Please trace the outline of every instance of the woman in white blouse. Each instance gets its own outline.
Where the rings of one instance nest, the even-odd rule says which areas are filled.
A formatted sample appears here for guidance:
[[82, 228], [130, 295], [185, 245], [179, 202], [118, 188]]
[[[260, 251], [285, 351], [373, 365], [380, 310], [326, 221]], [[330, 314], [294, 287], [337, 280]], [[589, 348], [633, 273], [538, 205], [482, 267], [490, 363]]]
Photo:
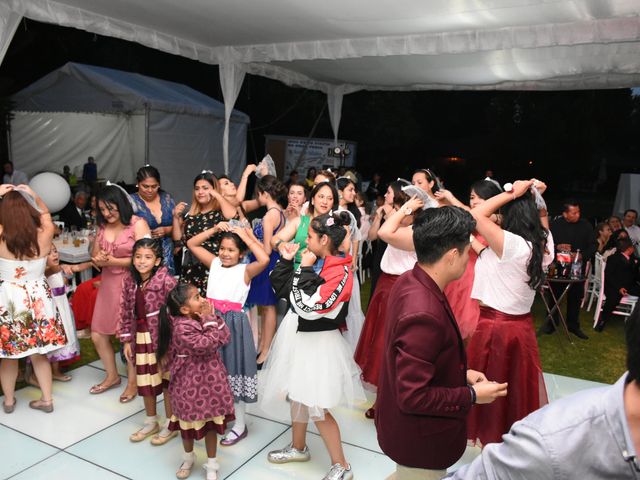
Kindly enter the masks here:
[[[477, 230], [488, 243], [488, 248], [476, 241], [472, 243], [479, 256], [475, 269], [475, 278], [471, 296], [480, 302], [480, 316], [477, 328], [467, 348], [468, 367], [485, 373], [487, 377], [501, 383], [509, 382], [509, 395], [489, 405], [475, 405], [468, 418], [468, 439], [483, 444], [500, 441], [502, 434], [507, 433], [512, 424], [548, 402], [541, 368], [538, 347], [530, 309], [537, 291], [543, 282], [544, 268], [553, 258], [553, 247], [548, 229], [546, 210], [537, 208], [532, 187], [542, 193], [547, 188], [543, 182], [533, 180], [515, 181], [512, 189], [488, 199], [471, 211], [477, 222]], [[500, 208], [502, 213], [502, 222], [499, 226], [488, 218]]]

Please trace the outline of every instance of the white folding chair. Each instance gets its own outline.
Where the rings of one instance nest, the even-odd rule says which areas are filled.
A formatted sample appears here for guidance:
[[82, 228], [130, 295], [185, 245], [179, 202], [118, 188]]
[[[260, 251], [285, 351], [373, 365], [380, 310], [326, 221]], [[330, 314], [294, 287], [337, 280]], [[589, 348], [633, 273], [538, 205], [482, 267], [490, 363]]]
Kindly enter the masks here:
[[581, 307], [583, 306], [586, 300], [586, 296], [589, 295], [589, 300], [587, 306], [587, 311], [590, 311], [593, 302], [597, 297], [601, 291], [601, 284], [603, 281], [606, 264], [606, 260], [600, 253], [596, 253], [593, 267], [593, 271], [589, 275], [586, 284], [586, 290]]

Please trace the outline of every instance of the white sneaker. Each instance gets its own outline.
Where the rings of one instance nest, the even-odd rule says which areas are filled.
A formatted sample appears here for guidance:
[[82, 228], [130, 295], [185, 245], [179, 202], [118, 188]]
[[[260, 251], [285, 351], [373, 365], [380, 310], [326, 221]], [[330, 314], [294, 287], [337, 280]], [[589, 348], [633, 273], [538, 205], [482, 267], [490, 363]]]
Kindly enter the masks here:
[[268, 453], [268, 462], [280, 464], [292, 462], [305, 462], [310, 460], [311, 456], [307, 445], [303, 450], [299, 450], [293, 447], [291, 443], [288, 446], [282, 449], [272, 451]]
[[323, 478], [323, 480], [353, 480], [353, 475], [351, 465], [348, 466], [348, 468], [343, 467], [340, 463], [335, 463], [337, 464], [332, 465], [330, 470]]

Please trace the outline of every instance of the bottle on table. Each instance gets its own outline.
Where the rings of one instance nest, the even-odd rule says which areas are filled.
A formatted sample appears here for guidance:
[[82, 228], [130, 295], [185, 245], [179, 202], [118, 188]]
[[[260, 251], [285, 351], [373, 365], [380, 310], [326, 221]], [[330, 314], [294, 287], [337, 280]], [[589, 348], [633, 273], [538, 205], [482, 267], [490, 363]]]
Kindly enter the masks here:
[[576, 249], [575, 256], [571, 265], [570, 275], [572, 279], [578, 279], [582, 277], [582, 261], [580, 249]]

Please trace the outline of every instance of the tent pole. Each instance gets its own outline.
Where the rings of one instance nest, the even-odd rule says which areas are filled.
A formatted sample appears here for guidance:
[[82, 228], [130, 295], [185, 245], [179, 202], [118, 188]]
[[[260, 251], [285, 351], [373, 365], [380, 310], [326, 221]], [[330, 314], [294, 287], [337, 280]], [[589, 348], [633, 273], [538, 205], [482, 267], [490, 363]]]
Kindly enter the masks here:
[[145, 154], [144, 165], [148, 165], [149, 163], [149, 107], [148, 103], [145, 103]]

